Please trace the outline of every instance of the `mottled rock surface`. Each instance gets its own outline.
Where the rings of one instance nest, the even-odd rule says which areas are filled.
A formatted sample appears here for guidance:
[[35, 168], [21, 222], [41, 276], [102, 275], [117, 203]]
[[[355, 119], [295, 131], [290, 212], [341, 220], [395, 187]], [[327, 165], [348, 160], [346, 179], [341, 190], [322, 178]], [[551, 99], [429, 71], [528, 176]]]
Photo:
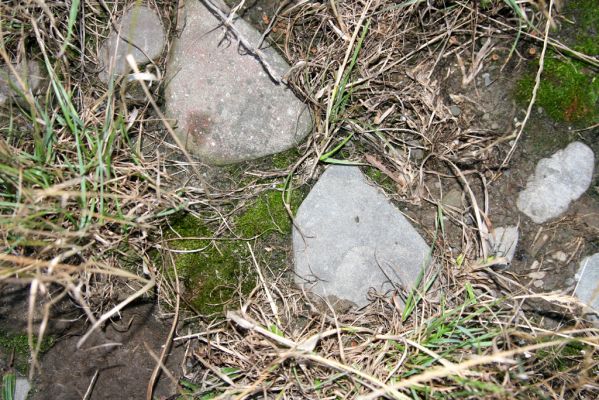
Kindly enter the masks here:
[[[32, 60], [27, 61], [21, 61], [20, 63], [12, 65], [12, 70], [9, 66], [5, 65], [0, 68], [0, 106], [8, 105], [10, 103], [16, 103], [23, 106], [27, 104], [23, 95], [23, 90], [27, 90], [34, 96], [38, 94], [42, 90], [47, 79], [47, 75], [41, 70], [39, 62]], [[23, 83], [26, 87], [22, 87], [19, 81]], [[12, 72], [14, 68], [16, 75]]]
[[99, 76], [103, 82], [108, 82], [112, 76], [124, 75], [131, 70], [126, 58], [128, 54], [132, 55], [139, 67], [160, 57], [165, 46], [166, 36], [160, 17], [151, 9], [143, 5], [134, 5], [125, 12], [116, 22], [117, 30], [113, 30], [101, 47], [99, 56], [102, 70]]
[[592, 150], [586, 145], [580, 142], [573, 142], [564, 149], [558, 151], [549, 158], [540, 160], [533, 175], [529, 180], [526, 187], [519, 195], [517, 202], [518, 209], [537, 223], [542, 223], [553, 218], [557, 217], [566, 211], [571, 202], [577, 199], [589, 188], [592, 178], [594, 166], [594, 155]]
[[382, 191], [370, 184], [358, 167], [329, 166], [299, 208], [293, 233], [293, 247], [295, 263], [296, 283], [326, 298], [330, 296], [351, 301], [361, 307], [368, 303], [367, 294], [370, 287], [382, 293], [393, 287], [391, 281], [407, 290], [412, 288], [422, 267], [428, 262], [429, 248], [423, 239], [396, 207], [391, 204]]
[[[283, 151], [296, 145], [307, 135], [311, 128], [311, 118], [307, 108], [286, 85], [275, 83], [255, 56], [247, 52], [229, 32], [226, 36], [221, 23], [200, 1], [185, 2], [186, 19], [185, 27], [180, 37], [175, 39], [172, 47], [168, 65], [165, 94], [167, 115], [176, 123], [176, 131], [189, 152], [210, 164], [227, 164], [253, 159]], [[263, 49], [266, 60], [281, 77], [290, 68], [280, 55], [272, 48]], [[259, 42], [260, 33], [243, 20], [235, 19], [234, 26], [249, 42], [255, 45]]]
[[592, 308], [595, 313], [599, 313], [599, 252], [582, 260], [578, 273], [576, 275], [577, 284], [574, 293], [581, 301], [591, 308]]

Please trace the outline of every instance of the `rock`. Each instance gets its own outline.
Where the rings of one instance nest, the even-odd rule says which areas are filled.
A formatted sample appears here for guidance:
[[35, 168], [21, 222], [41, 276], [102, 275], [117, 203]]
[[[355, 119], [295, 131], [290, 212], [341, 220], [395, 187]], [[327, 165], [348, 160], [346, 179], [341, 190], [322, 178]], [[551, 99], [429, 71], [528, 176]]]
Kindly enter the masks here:
[[589, 307], [592, 308], [594, 313], [599, 314], [599, 253], [595, 253], [594, 255], [584, 258], [575, 277], [577, 283], [573, 294]]
[[47, 75], [43, 73], [39, 63], [33, 60], [26, 61], [24, 60], [17, 64], [13, 64], [14, 69], [19, 79], [13, 73], [11, 69], [6, 65], [0, 68], [0, 106], [4, 106], [14, 102], [24, 107], [28, 104], [23, 95], [21, 94], [23, 90], [19, 82], [20, 79], [23, 84], [27, 85], [27, 89], [35, 96], [42, 92], [47, 81]]
[[518, 209], [531, 218], [534, 222], [539, 224], [558, 216], [567, 210], [570, 203], [580, 197], [589, 187], [592, 179], [594, 164], [594, 154], [588, 146], [580, 142], [573, 142], [564, 149], [557, 152], [549, 158], [540, 160], [533, 175], [529, 180], [526, 187], [519, 195], [517, 202]]
[[451, 116], [457, 117], [461, 114], [461, 110], [459, 106], [455, 105], [451, 105], [449, 108], [450, 112], [453, 115]]
[[491, 76], [490, 78], [490, 73], [483, 73], [482, 76], [484, 82], [484, 86], [487, 87], [491, 85], [492, 83]]
[[448, 191], [442, 198], [441, 204], [445, 207], [451, 207], [461, 209], [463, 205], [462, 198], [462, 191], [454, 188]]
[[[165, 93], [167, 115], [177, 122], [177, 133], [190, 152], [210, 164], [227, 164], [253, 159], [283, 151], [297, 145], [311, 130], [311, 117], [307, 108], [286, 85], [274, 83], [258, 59], [243, 48], [230, 33], [225, 36], [221, 22], [199, 1], [185, 2], [187, 17], [185, 27], [180, 37], [175, 39], [169, 59]], [[268, 64], [282, 76], [290, 68], [274, 49], [262, 49]], [[258, 44], [261, 34], [241, 19], [235, 19], [234, 26], [251, 44]]]
[[370, 288], [382, 292], [394, 288], [390, 281], [408, 290], [412, 288], [422, 267], [427, 265], [429, 258], [429, 247], [400, 211], [393, 206], [380, 189], [370, 185], [358, 167], [330, 166], [324, 172], [298, 210], [293, 233], [293, 246], [297, 284], [324, 297], [334, 296], [351, 301], [360, 307], [368, 304], [367, 293]]
[[489, 237], [490, 250], [498, 257], [505, 257], [510, 262], [512, 261], [517, 247], [519, 236], [519, 231], [517, 226], [509, 226], [505, 227], [501, 227], [495, 228], [493, 233]]
[[31, 386], [29, 382], [26, 378], [20, 377], [16, 377], [14, 397], [11, 397], [15, 400], [25, 400], [28, 398], [28, 394], [31, 388]]
[[102, 44], [99, 55], [102, 70], [98, 77], [106, 84], [112, 76], [127, 74], [131, 69], [125, 57], [130, 53], [140, 67], [160, 57], [165, 46], [166, 36], [164, 28], [160, 18], [156, 13], [146, 6], [142, 5], [135, 5], [126, 11], [115, 24], [117, 30], [112, 31], [106, 41]]

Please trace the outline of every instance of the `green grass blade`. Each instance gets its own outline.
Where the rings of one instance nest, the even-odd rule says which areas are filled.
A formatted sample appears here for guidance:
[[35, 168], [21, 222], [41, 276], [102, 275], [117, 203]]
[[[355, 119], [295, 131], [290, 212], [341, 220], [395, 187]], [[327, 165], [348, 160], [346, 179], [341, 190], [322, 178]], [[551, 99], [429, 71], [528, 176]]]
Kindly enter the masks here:
[[66, 50], [67, 46], [68, 46], [73, 33], [73, 28], [77, 20], [78, 10], [79, 10], [80, 0], [72, 0], [67, 27], [67, 33], [63, 44], [60, 50], [60, 54], [63, 54]]
[[13, 400], [15, 392], [16, 384], [16, 374], [12, 372], [4, 374], [2, 381], [2, 400]]

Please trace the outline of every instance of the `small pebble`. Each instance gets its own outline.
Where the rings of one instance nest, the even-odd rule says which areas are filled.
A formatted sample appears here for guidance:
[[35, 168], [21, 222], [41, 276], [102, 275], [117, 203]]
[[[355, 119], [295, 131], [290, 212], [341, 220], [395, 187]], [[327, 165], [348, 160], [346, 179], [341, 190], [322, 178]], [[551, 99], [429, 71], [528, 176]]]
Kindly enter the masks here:
[[453, 105], [449, 107], [449, 109], [451, 113], [454, 117], [458, 117], [461, 113], [461, 109], [457, 105]]
[[566, 262], [568, 258], [568, 256], [562, 251], [556, 251], [552, 256], [554, 260], [561, 262]]
[[545, 283], [541, 280], [535, 280], [533, 283], [534, 286], [538, 288], [542, 287], [544, 284]]
[[545, 277], [546, 273], [545, 271], [536, 271], [538, 272], [533, 272], [528, 274], [528, 276], [532, 279], [539, 280]]
[[483, 73], [482, 76], [484, 83], [485, 87], [486, 87], [490, 86], [492, 82], [489, 73]]

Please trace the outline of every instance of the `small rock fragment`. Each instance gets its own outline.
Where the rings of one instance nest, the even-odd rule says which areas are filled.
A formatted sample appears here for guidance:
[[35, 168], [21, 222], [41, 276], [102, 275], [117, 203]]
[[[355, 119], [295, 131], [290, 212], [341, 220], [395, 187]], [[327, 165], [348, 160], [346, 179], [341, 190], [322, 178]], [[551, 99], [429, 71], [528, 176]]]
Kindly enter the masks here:
[[4, 106], [10, 103], [15, 103], [24, 107], [28, 104], [22, 93], [24, 89], [21, 84], [26, 85], [25, 89], [32, 93], [34, 96], [38, 94], [43, 90], [44, 84], [47, 80], [47, 76], [42, 71], [38, 62], [33, 60], [26, 61], [24, 60], [17, 64], [13, 64], [13, 68], [17, 75], [13, 74], [12, 69], [5, 65], [0, 70], [0, 106]]
[[371, 287], [382, 294], [395, 287], [401, 287], [408, 292], [413, 286], [420, 271], [428, 262], [430, 249], [422, 238], [403, 215], [389, 201], [381, 190], [370, 185], [358, 167], [330, 166], [324, 172], [298, 210], [293, 231], [293, 248], [297, 284], [326, 298], [330, 296], [351, 301], [360, 307], [368, 304], [367, 293]]
[[592, 308], [595, 313], [599, 313], [599, 253], [594, 254], [594, 255], [584, 258], [581, 263], [575, 278], [577, 282], [574, 293], [579, 299], [589, 307]]
[[535, 280], [533, 283], [533, 285], [537, 288], [541, 288], [544, 284], [545, 283], [541, 280]]
[[535, 280], [539, 280], [543, 279], [546, 275], [546, 272], [544, 271], [536, 271], [528, 274], [528, 277]]
[[462, 191], [454, 188], [448, 191], [443, 197], [441, 202], [443, 206], [447, 207], [460, 208], [463, 206], [462, 197]]
[[512, 261], [517, 247], [519, 236], [519, 231], [517, 226], [508, 226], [506, 227], [501, 227], [495, 228], [493, 233], [489, 237], [490, 248], [495, 255], [499, 257], [505, 257], [510, 262]]
[[492, 81], [489, 73], [483, 73], [482, 76], [484, 82], [484, 86], [487, 87], [491, 85]]
[[449, 108], [450, 112], [453, 115], [451, 116], [457, 117], [461, 114], [461, 110], [459, 106], [455, 105], [451, 105]]
[[562, 251], [556, 251], [552, 256], [553, 259], [559, 262], [565, 263], [568, 259], [568, 255]]
[[592, 180], [594, 165], [594, 155], [592, 150], [586, 145], [580, 142], [573, 142], [564, 149], [557, 152], [550, 157], [540, 160], [533, 175], [529, 180], [526, 187], [518, 196], [517, 205], [519, 210], [531, 218], [535, 223], [540, 224], [550, 219], [557, 217], [567, 210], [570, 203], [580, 197], [589, 187]]
[[15, 386], [15, 390], [13, 399], [16, 400], [26, 400], [29, 392], [31, 388], [31, 386], [27, 378], [21, 377], [17, 377], [16, 379]]
[[131, 54], [138, 66], [144, 65], [160, 57], [165, 46], [166, 37], [161, 19], [153, 10], [143, 5], [135, 5], [127, 10], [115, 24], [118, 30], [112, 31], [107, 39], [101, 46], [99, 57], [103, 69], [99, 75], [100, 80], [106, 83], [110, 80], [111, 76], [123, 75], [130, 71], [130, 67], [126, 59], [127, 54]]

